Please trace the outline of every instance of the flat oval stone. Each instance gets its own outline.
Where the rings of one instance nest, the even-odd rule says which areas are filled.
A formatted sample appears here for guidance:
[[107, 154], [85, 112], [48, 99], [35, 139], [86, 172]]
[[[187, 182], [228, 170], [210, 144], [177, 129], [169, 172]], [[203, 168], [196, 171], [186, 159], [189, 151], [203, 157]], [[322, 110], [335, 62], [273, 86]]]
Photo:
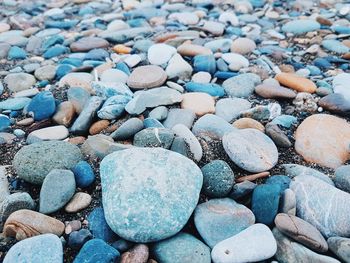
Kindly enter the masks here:
[[79, 192], [75, 194], [65, 207], [65, 211], [69, 213], [74, 213], [79, 212], [79, 211], [84, 209], [89, 206], [92, 200], [92, 198], [89, 194], [81, 192]]
[[272, 98], [292, 99], [296, 97], [296, 92], [290, 89], [279, 86], [269, 85], [265, 84], [262, 84], [255, 87], [255, 92], [262, 97], [265, 98], [274, 99]]
[[36, 82], [35, 78], [33, 75], [26, 73], [10, 73], [12, 74], [8, 74], [4, 79], [4, 82], [7, 86], [11, 92], [17, 92], [31, 88]]
[[130, 88], [137, 89], [153, 88], [161, 86], [166, 80], [167, 79], [167, 75], [164, 70], [160, 67], [155, 65], [148, 65], [146, 66], [141, 66], [134, 69], [134, 70], [129, 77], [127, 81], [127, 83]]
[[217, 102], [215, 108], [215, 115], [216, 115], [224, 119], [228, 122], [230, 122], [239, 117], [241, 112], [242, 112], [251, 108], [251, 104], [248, 100], [239, 98], [225, 98], [218, 101]]
[[9, 250], [4, 259], [4, 263], [21, 262], [29, 262], [44, 263], [48, 262], [55, 263], [63, 263], [63, 248], [61, 240], [56, 236], [52, 234], [45, 234], [34, 237], [29, 238], [21, 241], [16, 244]]
[[82, 155], [78, 147], [69, 143], [61, 141], [45, 141], [26, 146], [25, 146], [16, 153], [13, 162], [13, 166], [21, 179], [34, 184], [41, 184], [48, 173], [53, 169], [71, 169], [82, 159]]
[[277, 245], [274, 237], [270, 229], [266, 225], [260, 224], [254, 224], [237, 234], [218, 243], [213, 249], [211, 253], [213, 262], [216, 263], [228, 263], [251, 262], [263, 261], [264, 260], [270, 258], [275, 254], [277, 249]]
[[183, 94], [182, 97], [181, 108], [184, 109], [189, 109], [193, 111], [197, 116], [202, 116], [208, 113], [214, 113], [215, 111], [215, 102], [214, 98], [206, 93], [198, 92], [188, 92], [190, 93]]
[[225, 134], [235, 130], [236, 129], [223, 119], [215, 115], [211, 114], [206, 114], [198, 119], [195, 123], [191, 131], [195, 134], [193, 135], [199, 136], [202, 134], [207, 135], [213, 138], [219, 138], [221, 139], [224, 135]]
[[195, 210], [194, 215], [194, 219], [195, 225], [199, 233], [208, 246], [213, 247], [218, 243], [239, 233], [255, 223], [255, 218], [253, 213], [246, 207], [237, 203], [233, 200], [229, 198], [224, 198], [222, 199], [213, 199], [198, 205]]
[[280, 213], [276, 216], [275, 221], [276, 227], [284, 234], [299, 242], [304, 245], [317, 252], [325, 253], [328, 249], [328, 245], [327, 242], [323, 237], [319, 231], [312, 225], [305, 221], [295, 216]]
[[28, 143], [33, 143], [41, 141], [60, 140], [62, 140], [68, 137], [69, 133], [68, 129], [64, 126], [62, 125], [58, 125], [60, 126], [55, 126], [39, 129], [32, 132], [28, 135], [27, 140]]
[[316, 163], [323, 166], [332, 168], [334, 169], [340, 166], [350, 158], [349, 146], [350, 142], [350, 126], [345, 119], [343, 119], [327, 114], [316, 114], [318, 115], [313, 115], [305, 119], [298, 127], [295, 134], [295, 150], [308, 162]]
[[152, 251], [158, 261], [166, 263], [181, 262], [185, 260], [189, 262], [196, 263], [211, 263], [210, 253], [210, 249], [206, 245], [196, 238], [189, 234], [185, 233], [180, 233], [172, 237], [163, 241], [156, 243]]
[[310, 80], [292, 73], [278, 73], [275, 78], [279, 81], [279, 83], [287, 87], [299, 92], [304, 92], [313, 93], [315, 92], [317, 87], [314, 82]]
[[252, 172], [260, 172], [268, 170], [275, 166], [278, 160], [278, 151], [275, 145], [271, 139], [261, 132], [255, 129], [244, 129], [242, 130], [236, 130], [229, 133], [224, 136], [222, 140], [223, 145], [226, 152], [234, 163], [243, 169]]
[[298, 19], [300, 20], [296, 20], [290, 21], [283, 25], [282, 29], [284, 32], [296, 34], [298, 35], [303, 34], [308, 32], [313, 31], [320, 29], [321, 26], [317, 21], [308, 19]]
[[[160, 148], [132, 148], [126, 150], [115, 152], [103, 159], [100, 166], [101, 172], [103, 205], [106, 219], [110, 227], [120, 236], [128, 240], [136, 242], [148, 242], [162, 240], [179, 232], [188, 220], [198, 202], [200, 190], [202, 186], [203, 177], [201, 171], [193, 162], [179, 154]], [[144, 174], [146, 168], [148, 172]]]
[[47, 233], [51, 233], [60, 236], [63, 234], [65, 228], [64, 224], [60, 221], [52, 217], [30, 210], [25, 209], [21, 209], [12, 213], [5, 222], [3, 232], [5, 236], [14, 237], [18, 240], [22, 240], [33, 236]]
[[259, 122], [251, 118], [241, 118], [237, 120], [232, 124], [235, 128], [240, 129], [247, 129], [249, 128], [256, 129], [262, 132], [265, 132], [265, 127]]
[[233, 41], [230, 49], [231, 51], [232, 52], [244, 55], [244, 54], [248, 54], [255, 50], [256, 49], [256, 45], [254, 41], [248, 38], [237, 38], [237, 39]]
[[92, 49], [99, 48], [105, 48], [109, 46], [109, 43], [105, 39], [97, 37], [82, 37], [84, 38], [80, 38], [78, 41], [74, 42], [70, 45], [71, 50], [74, 52], [83, 52], [88, 51]]

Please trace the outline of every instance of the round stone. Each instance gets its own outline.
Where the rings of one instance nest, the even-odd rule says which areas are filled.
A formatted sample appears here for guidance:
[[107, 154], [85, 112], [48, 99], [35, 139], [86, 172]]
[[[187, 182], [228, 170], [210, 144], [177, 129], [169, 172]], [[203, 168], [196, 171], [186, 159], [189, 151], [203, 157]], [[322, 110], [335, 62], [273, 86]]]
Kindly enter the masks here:
[[299, 126], [296, 131], [295, 138], [295, 150], [308, 162], [316, 163], [323, 166], [335, 169], [341, 165], [350, 158], [349, 148], [350, 140], [350, 126], [345, 119], [343, 119], [327, 114], [316, 114], [305, 119]]
[[102, 197], [106, 220], [109, 226], [121, 237], [127, 240], [141, 243], [157, 241], [170, 237], [180, 231], [187, 222], [196, 206], [198, 201], [203, 179], [200, 169], [189, 159], [179, 154], [160, 148], [131, 148], [126, 150], [115, 152], [104, 158], [100, 165], [102, 188]]
[[18, 92], [23, 90], [30, 89], [34, 84], [35, 86], [36, 81], [33, 75], [26, 73], [11, 73], [4, 78], [4, 82], [7, 86], [11, 92]]
[[206, 93], [200, 92], [191, 92], [182, 95], [183, 100], [182, 98], [181, 107], [183, 109], [187, 109], [191, 110], [198, 116], [202, 116], [208, 113], [214, 113], [215, 111], [215, 102], [214, 98]]
[[148, 59], [151, 64], [155, 65], [159, 65], [166, 64], [175, 53], [177, 52], [175, 48], [169, 45], [164, 44], [160, 43], [162, 44], [156, 44], [151, 46], [148, 50]]
[[256, 46], [255, 42], [252, 40], [248, 38], [239, 38], [235, 40], [234, 40], [231, 46], [231, 52], [237, 53], [242, 55], [250, 53], [255, 50]]
[[261, 132], [255, 129], [244, 129], [242, 130], [236, 130], [226, 134], [223, 138], [223, 145], [226, 152], [234, 163], [241, 168], [250, 172], [262, 172], [270, 169], [275, 166], [278, 160], [278, 151], [275, 145], [271, 139], [267, 136]]
[[19, 150], [15, 156], [13, 162], [13, 166], [21, 179], [34, 184], [41, 184], [48, 173], [53, 169], [71, 169], [82, 159], [82, 155], [78, 147], [69, 143], [61, 141], [44, 141], [27, 146], [26, 146]]
[[202, 167], [203, 179], [203, 192], [207, 195], [213, 197], [224, 197], [228, 195], [232, 188], [234, 184], [234, 175], [232, 170], [228, 164], [224, 161], [220, 160], [215, 160]]
[[155, 65], [149, 65], [145, 66], [142, 66], [138, 67], [132, 72], [127, 81], [127, 83], [130, 88], [137, 89], [152, 88], [161, 86], [166, 80], [167, 79], [167, 75], [165, 71], [160, 67]]

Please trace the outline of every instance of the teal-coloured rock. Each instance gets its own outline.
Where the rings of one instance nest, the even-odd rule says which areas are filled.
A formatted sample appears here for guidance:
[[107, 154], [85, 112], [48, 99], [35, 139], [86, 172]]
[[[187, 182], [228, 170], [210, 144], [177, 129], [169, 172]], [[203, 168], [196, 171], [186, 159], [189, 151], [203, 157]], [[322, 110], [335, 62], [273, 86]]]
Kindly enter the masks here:
[[38, 93], [28, 104], [27, 111], [32, 113], [34, 116], [34, 120], [38, 120], [38, 121], [46, 119], [51, 117], [55, 112], [56, 108], [55, 99], [50, 91], [46, 91]]
[[326, 237], [340, 236], [345, 237], [350, 237], [350, 226], [348, 222], [348, 216], [350, 212], [350, 194], [340, 190], [333, 186], [323, 181], [311, 176], [296, 176], [290, 185], [291, 190], [295, 193], [297, 208], [296, 212], [298, 217], [300, 217], [314, 226]]
[[276, 216], [278, 212], [280, 196], [281, 196], [281, 189], [279, 185], [275, 184], [263, 184], [259, 185], [254, 189], [252, 197], [252, 210], [255, 216], [257, 222], [262, 223], [268, 225], [272, 225]]
[[61, 141], [44, 141], [25, 146], [20, 149], [16, 154], [13, 160], [13, 166], [15, 169], [18, 176], [25, 181], [35, 184], [41, 184], [48, 173], [53, 169], [71, 169], [83, 158], [79, 148], [76, 146], [67, 142]]
[[222, 199], [212, 199], [207, 202], [201, 204], [196, 207], [194, 215], [194, 220], [196, 228], [206, 244], [212, 248], [218, 243], [237, 234], [255, 223], [255, 217], [252, 211], [243, 205], [237, 203], [233, 200], [229, 198], [224, 198]]
[[9, 60], [24, 59], [27, 57], [26, 51], [24, 49], [17, 46], [12, 46], [14, 47], [11, 47], [8, 54], [8, 58]]
[[152, 251], [155, 257], [158, 262], [167, 263], [211, 263], [210, 249], [202, 242], [191, 235], [186, 233], [180, 233], [175, 236], [163, 241], [159, 242], [155, 244]]
[[62, 243], [58, 236], [51, 234], [43, 234], [29, 238], [28, 238], [17, 243], [9, 250], [3, 262], [6, 263], [22, 262], [25, 263], [29, 262], [42, 263], [63, 263], [63, 250]]
[[118, 250], [109, 245], [101, 239], [92, 239], [85, 243], [74, 260], [73, 263], [104, 263], [119, 262], [120, 254]]
[[327, 49], [329, 51], [334, 52], [340, 54], [344, 54], [350, 52], [350, 48], [345, 45], [339, 41], [334, 39], [325, 39], [327, 40], [323, 40], [322, 43], [323, 48]]
[[191, 160], [179, 154], [160, 148], [135, 148], [125, 150], [112, 153], [103, 159], [100, 166], [103, 206], [107, 223], [115, 233], [127, 240], [141, 243], [157, 241], [170, 237], [179, 232], [187, 222], [197, 204], [203, 180], [202, 172]]
[[139, 147], [161, 147], [167, 149], [169, 149], [174, 139], [174, 133], [172, 130], [163, 128], [148, 128], [142, 130], [136, 134], [135, 134], [133, 142], [133, 145]]
[[233, 171], [230, 167], [225, 161], [221, 160], [214, 160], [201, 168], [203, 175], [203, 193], [211, 197], [224, 197], [228, 195], [232, 188], [234, 184], [234, 179], [235, 179]]
[[222, 85], [225, 90], [226, 94], [230, 97], [233, 97], [246, 98], [253, 94], [256, 86], [261, 83], [261, 79], [257, 74], [251, 73], [245, 73], [237, 76], [232, 77], [224, 81]]
[[104, 119], [108, 120], [117, 119], [124, 113], [124, 110], [126, 105], [131, 99], [131, 97], [122, 95], [117, 95], [110, 97], [106, 100], [101, 108], [97, 113], [97, 114], [100, 119]]
[[40, 192], [39, 212], [45, 214], [49, 214], [57, 211], [67, 204], [74, 194], [76, 186], [76, 184], [73, 172], [69, 170], [59, 169], [52, 169], [44, 179]]
[[186, 83], [185, 87], [188, 92], [203, 92], [215, 97], [221, 97], [225, 95], [225, 90], [220, 85], [213, 83], [203, 83], [190, 82]]
[[283, 25], [282, 30], [283, 32], [288, 33], [292, 33], [297, 35], [307, 33], [307, 32], [319, 30], [321, 26], [320, 25], [317, 21], [313, 20], [309, 20], [303, 19], [305, 20], [296, 20], [288, 22], [287, 23]]
[[192, 131], [194, 135], [198, 136], [202, 134], [205, 135], [215, 138], [221, 139], [225, 134], [231, 132], [235, 130], [235, 128], [222, 118], [212, 114], [206, 114], [198, 119], [193, 126]]
[[1, 114], [0, 115], [0, 132], [7, 130], [11, 124], [10, 119], [8, 116]]
[[35, 203], [31, 196], [28, 193], [24, 192], [14, 193], [10, 195], [7, 196], [2, 202], [0, 208], [0, 222], [4, 223], [9, 216], [14, 212], [18, 210], [25, 209], [27, 209], [31, 210], [35, 208]]
[[291, 115], [282, 115], [278, 116], [272, 120], [272, 123], [275, 124], [282, 126], [286, 128], [290, 128], [292, 125], [297, 123], [297, 118]]
[[325, 174], [316, 170], [312, 168], [296, 164], [282, 164], [282, 166], [285, 170], [285, 174], [288, 176], [293, 178], [297, 176], [312, 176], [325, 182], [331, 185], [334, 185], [333, 181]]

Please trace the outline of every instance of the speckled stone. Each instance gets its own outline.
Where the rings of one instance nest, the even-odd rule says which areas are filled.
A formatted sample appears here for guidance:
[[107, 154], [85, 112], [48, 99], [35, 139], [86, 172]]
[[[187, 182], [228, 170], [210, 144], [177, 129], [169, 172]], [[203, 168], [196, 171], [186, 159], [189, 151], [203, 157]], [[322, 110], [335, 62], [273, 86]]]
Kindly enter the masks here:
[[155, 65], [149, 65], [145, 66], [141, 66], [136, 68], [129, 77], [127, 81], [127, 83], [130, 88], [137, 89], [152, 88], [161, 86], [166, 80], [167, 79], [167, 75], [164, 70], [160, 67]]
[[195, 225], [199, 233], [208, 246], [213, 247], [218, 243], [237, 234], [248, 227], [255, 223], [255, 218], [253, 213], [243, 205], [237, 203], [233, 200], [229, 198], [225, 198], [221, 199], [212, 199], [207, 202], [198, 205], [195, 210], [194, 217]]
[[[100, 166], [101, 172], [103, 205], [107, 222], [112, 229], [121, 237], [134, 242], [149, 242], [162, 240], [179, 232], [188, 220], [198, 202], [199, 195], [203, 180], [202, 172], [193, 162], [179, 154], [160, 148], [133, 148], [113, 153], [103, 159]], [[153, 213], [148, 213], [151, 208]], [[144, 173], [145, 169], [149, 172]]]

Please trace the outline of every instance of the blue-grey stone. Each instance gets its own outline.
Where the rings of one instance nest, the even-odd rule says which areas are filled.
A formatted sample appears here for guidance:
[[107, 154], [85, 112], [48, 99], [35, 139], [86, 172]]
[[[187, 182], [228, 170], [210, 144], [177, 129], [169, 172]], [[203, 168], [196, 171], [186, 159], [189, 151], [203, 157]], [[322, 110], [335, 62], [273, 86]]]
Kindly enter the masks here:
[[335, 186], [340, 189], [347, 192], [350, 192], [350, 165], [345, 165], [338, 167], [335, 171], [335, 176], [334, 183], [335, 181]]
[[174, 137], [175, 136], [173, 131], [169, 129], [163, 128], [146, 128], [135, 134], [133, 142], [133, 145], [139, 147], [161, 147], [167, 149], [169, 149], [173, 141]]
[[3, 131], [7, 130], [11, 124], [9, 117], [5, 115], [1, 114], [0, 115], [0, 132]]
[[5, 110], [20, 110], [27, 106], [30, 103], [31, 99], [26, 97], [19, 97], [17, 98], [11, 98], [4, 100], [0, 102], [0, 109]]
[[43, 120], [49, 118], [55, 113], [56, 107], [55, 100], [52, 93], [49, 91], [45, 91], [39, 93], [32, 99], [28, 105], [27, 110], [27, 112], [32, 112], [34, 116], [34, 120], [39, 120], [37, 121]]
[[144, 35], [148, 34], [152, 32], [152, 28], [148, 26], [149, 27], [137, 27], [131, 28], [115, 31], [103, 31], [99, 36], [105, 39], [114, 43], [124, 43], [129, 40], [133, 39], [135, 37]]
[[214, 138], [221, 139], [224, 135], [225, 134], [235, 130], [235, 128], [226, 121], [223, 119], [215, 115], [211, 114], [206, 114], [198, 119], [195, 123], [193, 127], [192, 131], [194, 135], [198, 136], [202, 134], [207, 135]]
[[350, 212], [350, 194], [340, 190], [329, 184], [312, 176], [296, 176], [290, 185], [291, 190], [293, 190], [296, 196], [297, 206], [297, 216], [308, 222], [314, 226], [326, 237], [339, 236], [346, 237], [350, 237], [350, 226], [348, 223], [348, 216]]
[[35, 208], [35, 203], [31, 196], [27, 193], [25, 192], [19, 193], [14, 193], [10, 195], [7, 196], [2, 202], [0, 208], [0, 221], [1, 223], [5, 223], [6, 219], [14, 212], [18, 210], [25, 209], [31, 210]]
[[6, 255], [4, 259], [4, 263], [24, 262], [47, 263], [47, 262], [54, 263], [63, 263], [63, 250], [62, 243], [59, 237], [53, 234], [43, 234], [41, 235], [35, 236], [21, 241], [12, 246]]
[[175, 125], [179, 124], [182, 124], [186, 126], [186, 127], [190, 129], [196, 117], [195, 113], [192, 110], [188, 109], [181, 109], [173, 108], [175, 109], [170, 109], [167, 115], [167, 117], [163, 123], [164, 127], [172, 129]]
[[74, 260], [73, 263], [105, 263], [118, 262], [120, 257], [120, 254], [116, 249], [109, 245], [107, 243], [100, 239], [92, 239], [85, 243]]
[[106, 58], [109, 57], [109, 53], [105, 50], [101, 48], [96, 48], [98, 49], [93, 49], [88, 52], [85, 57], [85, 60], [92, 60], [105, 61]]
[[271, 139], [259, 130], [249, 128], [240, 130], [238, 129], [224, 135], [222, 139], [222, 143], [224, 148], [226, 152], [230, 158], [236, 165], [245, 170], [254, 173], [262, 172], [268, 170], [269, 170], [275, 166], [278, 160], [278, 151], [275, 145]]
[[130, 138], [133, 137], [133, 136], [144, 128], [144, 125], [142, 121], [138, 118], [134, 117], [129, 119], [125, 122], [115, 131], [110, 136], [116, 140], [125, 140]]
[[280, 175], [273, 175], [267, 179], [265, 183], [268, 184], [272, 185], [276, 185], [280, 187], [280, 191], [281, 193], [288, 189], [290, 184], [291, 180], [288, 176]]
[[215, 97], [221, 97], [225, 95], [225, 91], [223, 87], [217, 84], [213, 83], [201, 83], [191, 82], [187, 82], [185, 85], [185, 89], [189, 92], [203, 92]]
[[222, 85], [225, 90], [226, 94], [230, 97], [235, 97], [246, 98], [253, 94], [256, 86], [261, 83], [261, 79], [257, 74], [251, 73], [245, 73], [237, 76], [235, 76], [224, 81]]
[[327, 39], [322, 41], [322, 46], [329, 51], [334, 52], [340, 54], [344, 54], [350, 52], [350, 48], [345, 45], [339, 41], [334, 39]]
[[68, 101], [72, 102], [77, 113], [80, 114], [82, 111], [86, 103], [87, 104], [89, 101], [90, 97], [91, 97], [89, 93], [86, 89], [79, 87], [72, 87], [68, 89], [67, 93]]
[[318, 22], [314, 20], [309, 20], [304, 19], [300, 20], [296, 20], [290, 21], [283, 25], [282, 27], [282, 31], [288, 33], [292, 33], [297, 35], [307, 33], [307, 32], [319, 30], [321, 26]]
[[205, 165], [201, 168], [203, 175], [203, 187], [202, 192], [211, 197], [226, 197], [231, 190], [234, 184], [234, 179], [235, 179], [233, 171], [230, 167], [225, 161], [221, 160], [215, 160]]
[[210, 49], [215, 53], [216, 52], [221, 52], [225, 53], [229, 51], [232, 43], [232, 40], [227, 38], [223, 39], [218, 39], [212, 40], [204, 44], [204, 46]]
[[97, 113], [98, 117], [101, 119], [106, 119], [108, 120], [117, 119], [123, 115], [126, 104], [131, 100], [131, 97], [122, 95], [114, 95], [116, 96], [109, 97], [104, 103], [101, 108]]
[[272, 225], [276, 216], [278, 212], [280, 196], [281, 196], [280, 186], [276, 184], [263, 184], [259, 185], [254, 189], [252, 197], [252, 210], [255, 216], [257, 222], [262, 223], [268, 225]]
[[53, 169], [71, 169], [83, 158], [79, 148], [76, 146], [67, 142], [61, 141], [44, 141], [25, 146], [20, 149], [16, 154], [13, 160], [13, 166], [15, 169], [18, 176], [25, 181], [35, 184], [41, 184], [48, 173]]
[[160, 106], [155, 108], [149, 113], [149, 117], [151, 118], [158, 119], [156, 120], [161, 121], [167, 118], [168, 112], [168, 111], [167, 107], [164, 106]]
[[96, 113], [101, 106], [103, 102], [101, 98], [96, 96], [92, 96], [84, 107], [82, 111], [71, 127], [71, 132], [75, 134], [86, 134], [91, 125], [94, 117], [95, 117]]
[[180, 231], [187, 222], [197, 204], [203, 181], [202, 173], [195, 163], [182, 155], [160, 148], [139, 148], [136, 147], [113, 153], [104, 158], [101, 163], [100, 168], [102, 187], [102, 199], [107, 223], [119, 236], [127, 240], [141, 243], [157, 241], [170, 237]]
[[94, 172], [90, 164], [85, 161], [79, 161], [72, 169], [72, 170], [74, 174], [77, 187], [84, 188], [89, 186], [95, 181], [95, 177]]
[[93, 237], [90, 231], [86, 229], [81, 229], [78, 231], [73, 231], [73, 232], [69, 234], [68, 242], [68, 246], [73, 249], [78, 250], [89, 240]]
[[73, 196], [75, 192], [76, 185], [74, 175], [70, 170], [58, 169], [52, 169], [47, 175], [44, 180], [40, 191], [39, 208], [39, 212], [45, 214], [49, 214], [57, 211], [67, 204]]
[[128, 250], [133, 247], [134, 243], [123, 239], [120, 239], [112, 243], [112, 246], [118, 250], [118, 251], [122, 253]]
[[296, 177], [297, 176], [312, 176], [317, 178], [331, 185], [334, 185], [333, 181], [326, 175], [323, 173], [316, 170], [312, 168], [296, 164], [282, 164], [282, 166], [285, 170], [286, 175], [292, 178]]
[[156, 119], [148, 117], [149, 118], [144, 119], [143, 123], [144, 123], [145, 128], [164, 128], [163, 124]]
[[350, 255], [349, 250], [350, 244], [350, 240], [349, 238], [337, 237], [332, 237], [327, 240], [327, 241], [329, 249], [336, 255], [337, 255], [337, 257], [345, 262], [350, 262]]
[[292, 125], [297, 123], [297, 118], [291, 115], [280, 115], [273, 119], [271, 123], [276, 124], [282, 126], [286, 128], [290, 128]]
[[255, 223], [255, 217], [252, 211], [243, 205], [237, 203], [233, 200], [229, 198], [224, 198], [222, 199], [212, 199], [197, 206], [194, 213], [194, 220], [196, 228], [206, 244], [212, 248], [219, 242], [237, 234]]
[[246, 180], [240, 183], [235, 184], [232, 189], [233, 190], [229, 193], [229, 197], [235, 200], [239, 200], [244, 198], [252, 192], [256, 188], [257, 184], [254, 183]]
[[46, 59], [48, 59], [62, 55], [68, 52], [69, 49], [66, 47], [62, 45], [58, 44], [55, 45], [47, 49], [48, 50], [44, 52], [43, 57]]
[[108, 225], [106, 221], [104, 213], [103, 208], [99, 207], [97, 207], [88, 215], [87, 219], [89, 223], [88, 226], [94, 237], [94, 238], [98, 238], [103, 240], [106, 242], [112, 242], [116, 240], [117, 236], [111, 229]]
[[223, 98], [225, 99], [221, 99], [216, 103], [215, 110], [215, 115], [216, 115], [222, 118], [228, 122], [231, 122], [236, 119], [240, 116], [241, 112], [247, 110], [251, 108], [251, 103], [247, 100], [240, 98]]
[[214, 55], [198, 55], [193, 58], [193, 66], [194, 72], [208, 72], [213, 75], [215, 73], [216, 69], [216, 61]]
[[182, 99], [181, 93], [173, 89], [165, 87], [158, 88], [153, 88], [149, 90], [139, 91], [135, 94], [133, 99], [126, 105], [125, 110], [130, 114], [136, 115], [141, 113], [147, 109], [147, 108], [151, 108], [156, 107], [162, 105], [171, 105], [180, 102]]
[[211, 263], [210, 249], [202, 242], [191, 235], [186, 233], [180, 233], [175, 236], [155, 244], [152, 251], [155, 257], [158, 262], [167, 263]]

